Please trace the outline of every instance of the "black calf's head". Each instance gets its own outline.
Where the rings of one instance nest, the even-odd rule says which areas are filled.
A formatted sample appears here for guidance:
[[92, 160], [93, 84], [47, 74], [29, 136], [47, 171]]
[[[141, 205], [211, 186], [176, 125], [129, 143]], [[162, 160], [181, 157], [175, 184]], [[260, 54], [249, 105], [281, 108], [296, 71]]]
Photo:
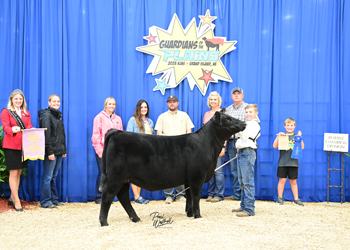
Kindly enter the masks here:
[[245, 122], [243, 122], [237, 119], [223, 113], [227, 110], [224, 107], [220, 112], [216, 112], [213, 118], [213, 121], [215, 125], [215, 128], [220, 138], [225, 140], [228, 139], [234, 134], [244, 130], [246, 126]]

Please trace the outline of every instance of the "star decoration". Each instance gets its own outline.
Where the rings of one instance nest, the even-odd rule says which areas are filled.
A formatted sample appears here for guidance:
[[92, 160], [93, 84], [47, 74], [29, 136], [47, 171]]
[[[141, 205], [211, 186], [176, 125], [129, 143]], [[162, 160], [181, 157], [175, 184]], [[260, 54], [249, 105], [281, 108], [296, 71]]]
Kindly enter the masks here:
[[217, 17], [214, 17], [210, 16], [210, 12], [208, 9], [205, 16], [203, 16], [199, 15], [199, 16], [203, 22], [203, 25], [207, 23], [210, 27], [211, 26], [211, 22], [215, 20]]
[[211, 81], [215, 81], [211, 76], [211, 75], [213, 71], [212, 69], [210, 72], [206, 73], [206, 71], [202, 69], [203, 75], [200, 79], [199, 77], [200, 80], [204, 80], [206, 85], [207, 86], [208, 86], [208, 82]]
[[152, 36], [151, 32], [150, 35], [151, 36], [145, 37], [149, 42], [147, 43], [150, 44], [153, 42], [156, 43], [155, 38], [158, 36]]
[[[214, 34], [215, 24], [210, 23], [217, 18], [211, 15], [208, 9], [205, 16], [200, 16], [200, 23], [198, 28], [194, 17], [184, 29], [175, 12], [167, 30], [162, 29], [156, 26], [150, 26], [148, 34], [150, 35], [142, 37], [147, 40], [149, 44], [135, 48], [139, 51], [148, 54], [155, 56], [154, 57], [146, 72], [153, 75], [162, 74], [160, 78], [155, 80], [157, 84], [153, 91], [160, 90], [164, 96], [165, 90], [171, 88], [176, 88], [186, 77], [191, 90], [196, 85], [204, 96], [211, 82], [226, 81], [233, 82], [220, 57], [236, 49], [235, 45], [238, 41], [227, 41], [225, 37], [216, 37]], [[206, 41], [211, 42], [214, 47], [206, 43]]]
[[161, 80], [160, 82], [160, 79], [156, 79], [157, 85], [153, 90], [153, 91], [158, 90], [160, 90], [163, 96], [165, 93], [165, 89], [169, 88], [171, 87], [167, 84], [166, 83], [167, 79], [165, 77], [162, 82]]

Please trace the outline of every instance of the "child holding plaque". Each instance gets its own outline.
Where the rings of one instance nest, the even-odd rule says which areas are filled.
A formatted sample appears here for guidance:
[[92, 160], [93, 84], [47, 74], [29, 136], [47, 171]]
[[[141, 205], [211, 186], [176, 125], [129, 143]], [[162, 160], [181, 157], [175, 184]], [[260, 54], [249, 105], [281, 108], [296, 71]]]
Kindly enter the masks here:
[[280, 149], [280, 156], [279, 158], [277, 176], [279, 177], [278, 190], [278, 194], [277, 203], [281, 205], [284, 204], [283, 195], [284, 187], [288, 177], [290, 182], [291, 188], [294, 198], [293, 204], [304, 206], [298, 196], [298, 185], [297, 187], [298, 169], [299, 165], [298, 161], [301, 157], [301, 152], [304, 148], [304, 143], [302, 139], [302, 132], [298, 130], [298, 135], [294, 134], [294, 130], [296, 126], [295, 120], [291, 118], [287, 118], [284, 123], [284, 128], [286, 129], [286, 133], [282, 132], [278, 133], [276, 138], [273, 144], [273, 148], [279, 148], [279, 138], [283, 136], [288, 136], [289, 146], [287, 150]]

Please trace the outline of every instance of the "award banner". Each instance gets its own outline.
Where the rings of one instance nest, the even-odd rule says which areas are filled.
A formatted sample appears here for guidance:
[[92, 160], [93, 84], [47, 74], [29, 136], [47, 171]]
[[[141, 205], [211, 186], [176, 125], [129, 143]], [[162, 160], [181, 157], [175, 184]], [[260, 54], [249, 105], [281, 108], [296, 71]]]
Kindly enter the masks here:
[[28, 129], [22, 130], [22, 161], [29, 160], [35, 160], [39, 159], [44, 160], [45, 150], [45, 135], [44, 130], [45, 132], [46, 128], [37, 128], [35, 129]]

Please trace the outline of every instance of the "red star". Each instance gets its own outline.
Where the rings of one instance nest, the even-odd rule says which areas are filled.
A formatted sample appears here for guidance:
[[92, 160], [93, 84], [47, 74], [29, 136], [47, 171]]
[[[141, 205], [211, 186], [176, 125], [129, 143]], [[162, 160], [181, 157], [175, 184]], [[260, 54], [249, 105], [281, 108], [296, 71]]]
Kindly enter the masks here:
[[153, 42], [156, 43], [155, 38], [158, 36], [152, 36], [151, 32], [149, 37], [146, 37], [147, 40], [149, 40], [148, 44], [149, 42], [149, 44]]
[[208, 83], [210, 80], [213, 81], [215, 80], [211, 77], [211, 74], [213, 70], [208, 73], [206, 73], [202, 68], [203, 76], [200, 78], [198, 78], [205, 81], [206, 86], [208, 86]]

